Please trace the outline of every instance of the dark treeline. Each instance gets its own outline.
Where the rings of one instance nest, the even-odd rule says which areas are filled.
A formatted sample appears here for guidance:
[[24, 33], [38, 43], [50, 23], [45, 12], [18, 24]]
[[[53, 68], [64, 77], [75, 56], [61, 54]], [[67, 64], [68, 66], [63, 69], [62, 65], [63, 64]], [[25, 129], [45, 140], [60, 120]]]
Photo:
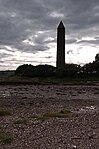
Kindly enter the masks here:
[[58, 68], [48, 65], [40, 65], [36, 66], [25, 64], [18, 67], [15, 72], [15, 75], [23, 77], [52, 77], [50, 76], [61, 77], [74, 78], [78, 78], [95, 77], [99, 77], [99, 59], [98, 55], [96, 55], [95, 59], [96, 60], [91, 63], [85, 64], [85, 65], [81, 67], [80, 65], [74, 64], [65, 64], [65, 66], [61, 68], [57, 69]]
[[16, 75], [24, 77], [49, 77], [54, 75], [55, 67], [48, 65], [42, 65], [34, 66], [30, 64], [31, 65], [25, 64], [20, 66], [16, 69], [15, 74]]

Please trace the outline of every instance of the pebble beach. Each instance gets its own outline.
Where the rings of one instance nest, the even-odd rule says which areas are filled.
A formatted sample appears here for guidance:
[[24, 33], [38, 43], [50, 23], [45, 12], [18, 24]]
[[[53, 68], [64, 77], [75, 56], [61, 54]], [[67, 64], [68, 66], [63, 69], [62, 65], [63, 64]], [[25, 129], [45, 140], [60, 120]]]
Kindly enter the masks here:
[[[6, 111], [10, 114], [0, 115], [0, 132], [8, 133], [12, 137], [12, 141], [7, 143], [3, 142], [1, 137], [0, 140], [0, 149], [58, 149], [99, 149], [99, 85], [64, 85], [61, 84], [57, 85], [0, 85], [0, 111]], [[66, 116], [61, 117], [57, 115], [58, 116], [52, 116], [48, 118], [42, 118], [42, 115], [46, 114], [61, 113], [65, 114], [65, 110], [69, 111]]]

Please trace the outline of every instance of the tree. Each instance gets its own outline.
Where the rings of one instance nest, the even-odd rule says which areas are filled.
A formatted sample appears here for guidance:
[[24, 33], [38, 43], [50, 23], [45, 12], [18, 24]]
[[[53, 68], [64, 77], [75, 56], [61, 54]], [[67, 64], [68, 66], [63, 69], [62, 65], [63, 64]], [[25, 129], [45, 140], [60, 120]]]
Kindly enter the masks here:
[[22, 65], [17, 68], [15, 72], [16, 75], [19, 75], [25, 77], [46, 77], [53, 76], [54, 75], [55, 67], [48, 65], [40, 65], [36, 66], [25, 64], [26, 65]]
[[16, 69], [15, 73], [16, 75], [20, 75], [27, 69], [29, 65], [27, 64], [23, 64], [25, 65], [21, 65]]
[[78, 72], [80, 66], [75, 64], [65, 64], [65, 66], [56, 70], [56, 76], [61, 77], [70, 77], [68, 78], [72, 77], [73, 78], [77, 76], [77, 72]]
[[28, 65], [28, 66], [23, 72], [21, 75], [21, 76], [28, 77], [34, 77], [35, 75], [35, 66], [31, 65]]
[[47, 77], [55, 75], [54, 74], [55, 67], [48, 65], [37, 65], [39, 66], [35, 66], [35, 76], [40, 77]]
[[97, 55], [96, 53], [95, 60], [96, 61], [98, 61], [99, 63], [99, 52]]

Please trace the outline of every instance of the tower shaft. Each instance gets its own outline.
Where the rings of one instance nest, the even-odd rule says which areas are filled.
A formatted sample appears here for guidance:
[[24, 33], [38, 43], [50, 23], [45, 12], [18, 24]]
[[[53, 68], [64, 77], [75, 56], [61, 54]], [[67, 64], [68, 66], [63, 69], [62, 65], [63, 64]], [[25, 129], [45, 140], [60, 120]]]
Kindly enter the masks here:
[[57, 58], [56, 67], [59, 68], [64, 66], [65, 64], [65, 28], [62, 22], [61, 21], [57, 29]]

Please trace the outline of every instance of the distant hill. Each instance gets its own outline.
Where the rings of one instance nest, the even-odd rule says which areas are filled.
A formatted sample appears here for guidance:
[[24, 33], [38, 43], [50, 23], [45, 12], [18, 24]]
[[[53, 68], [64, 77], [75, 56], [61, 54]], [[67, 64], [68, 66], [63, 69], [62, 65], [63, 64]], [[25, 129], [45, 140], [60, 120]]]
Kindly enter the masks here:
[[16, 73], [15, 72], [14, 70], [8, 70], [4, 71], [0, 71], [0, 77], [7, 77], [12, 76]]

